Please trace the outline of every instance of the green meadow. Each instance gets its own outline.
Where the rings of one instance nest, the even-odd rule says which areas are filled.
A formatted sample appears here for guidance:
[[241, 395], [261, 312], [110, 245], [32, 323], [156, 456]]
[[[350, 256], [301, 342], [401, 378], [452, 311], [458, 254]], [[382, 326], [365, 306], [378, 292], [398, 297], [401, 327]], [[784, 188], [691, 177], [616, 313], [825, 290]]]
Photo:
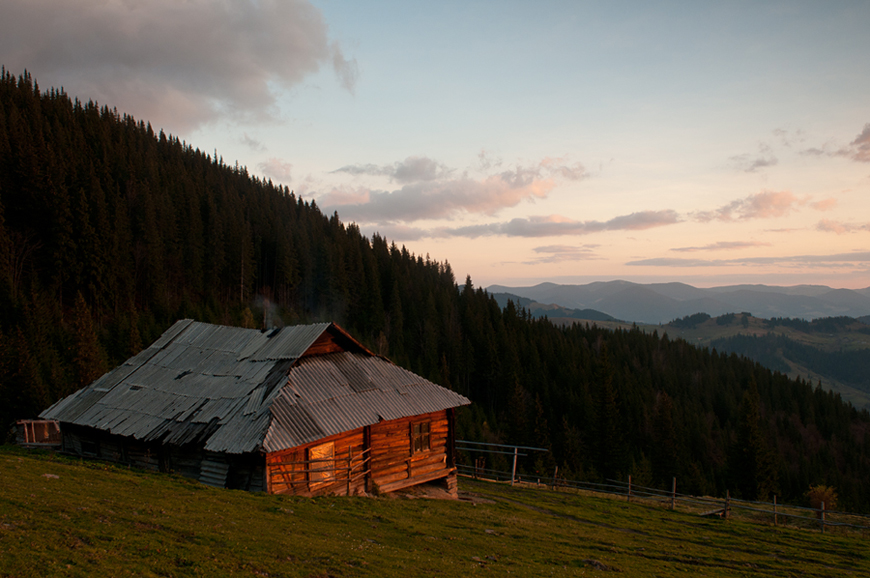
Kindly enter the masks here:
[[655, 503], [629, 503], [625, 500], [460, 480], [462, 499], [454, 501], [392, 496], [306, 499], [214, 489], [177, 476], [142, 472], [97, 462], [84, 461], [2, 445], [0, 449], [0, 577], [57, 576], [261, 576], [280, 577], [517, 575], [522, 576], [870, 576], [870, 540], [859, 533], [821, 533], [817, 530], [786, 528], [746, 521], [703, 518], [695, 513], [669, 510]]

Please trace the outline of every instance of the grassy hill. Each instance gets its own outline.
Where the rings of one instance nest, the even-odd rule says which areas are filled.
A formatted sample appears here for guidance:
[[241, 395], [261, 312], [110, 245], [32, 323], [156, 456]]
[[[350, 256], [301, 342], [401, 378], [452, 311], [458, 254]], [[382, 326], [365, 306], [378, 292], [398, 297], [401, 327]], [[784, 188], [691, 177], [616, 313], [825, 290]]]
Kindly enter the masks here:
[[674, 576], [686, 574], [713, 576], [838, 576], [867, 575], [870, 569], [866, 538], [713, 519], [615, 499], [527, 489], [462, 480], [461, 491], [475, 499], [455, 501], [390, 498], [329, 498], [303, 499], [215, 489], [174, 476], [137, 472], [97, 462], [82, 462], [55, 455], [2, 446], [0, 456], [0, 576], [300, 576], [463, 576], [488, 572], [525, 576], [606, 575], [604, 568], [621, 571], [626, 576]]

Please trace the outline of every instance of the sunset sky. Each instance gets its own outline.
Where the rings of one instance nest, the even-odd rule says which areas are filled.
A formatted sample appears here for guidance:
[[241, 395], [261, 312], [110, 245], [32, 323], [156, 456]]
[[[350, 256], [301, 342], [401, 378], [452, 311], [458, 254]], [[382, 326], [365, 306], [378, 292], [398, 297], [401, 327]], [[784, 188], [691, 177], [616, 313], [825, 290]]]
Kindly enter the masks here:
[[849, 2], [384, 2], [256, 0], [4, 0], [0, 7], [0, 62], [14, 75], [29, 70], [43, 89], [62, 86], [70, 95], [115, 107], [206, 151], [288, 187], [326, 211], [434, 259], [450, 262], [460, 283], [470, 273], [476, 285], [529, 285], [544, 281], [583, 283], [595, 280], [680, 281], [703, 287], [736, 283], [815, 284], [864, 289], [870, 281], [870, 2]]

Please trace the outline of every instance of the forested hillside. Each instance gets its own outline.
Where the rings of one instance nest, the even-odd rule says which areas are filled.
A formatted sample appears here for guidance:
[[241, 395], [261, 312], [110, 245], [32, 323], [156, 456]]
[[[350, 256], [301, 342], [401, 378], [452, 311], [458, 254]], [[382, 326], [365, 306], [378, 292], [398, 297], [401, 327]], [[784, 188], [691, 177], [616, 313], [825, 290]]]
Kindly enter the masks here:
[[281, 187], [264, 181], [117, 111], [75, 101], [54, 89], [43, 94], [30, 76], [15, 77], [4, 70], [0, 82], [0, 400], [0, 424], [5, 429], [15, 418], [30, 417], [144, 347], [178, 318], [257, 327], [328, 320], [336, 321], [370, 347], [409, 369], [466, 395], [476, 403], [459, 415], [460, 436], [470, 439], [511, 442], [552, 448], [551, 453], [521, 467], [550, 473], [556, 464], [566, 476], [589, 479], [634, 476], [635, 482], [668, 485], [676, 474], [682, 491], [764, 497], [771, 493], [798, 502], [811, 483], [835, 485], [844, 508], [870, 510], [870, 416], [843, 403], [837, 396], [770, 371], [753, 362], [692, 347], [683, 341], [634, 330], [614, 332], [587, 326], [557, 327], [510, 304], [503, 309], [469, 279], [458, 285], [448, 264], [413, 254], [378, 236], [371, 239]]

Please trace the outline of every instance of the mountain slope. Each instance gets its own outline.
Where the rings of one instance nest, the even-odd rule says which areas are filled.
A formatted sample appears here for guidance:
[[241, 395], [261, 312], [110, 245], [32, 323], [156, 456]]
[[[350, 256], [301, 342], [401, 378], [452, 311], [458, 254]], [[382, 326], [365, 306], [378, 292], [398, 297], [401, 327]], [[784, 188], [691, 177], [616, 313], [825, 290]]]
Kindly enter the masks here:
[[738, 285], [703, 289], [680, 283], [661, 283], [645, 285], [623, 281], [589, 283], [585, 285], [562, 285], [544, 283], [531, 287], [510, 287], [494, 285], [487, 289], [492, 292], [505, 292], [532, 299], [537, 302], [577, 309], [592, 308], [627, 322], [665, 323], [673, 319], [700, 312], [715, 316], [731, 312], [751, 312], [754, 316], [763, 318], [780, 317], [807, 318], [842, 316], [858, 317], [870, 314], [870, 289], [856, 291], [819, 286], [778, 287], [758, 285]]
[[[870, 447], [864, 441], [870, 418], [833, 395], [740, 358], [698, 349], [681, 340], [633, 329], [610, 331], [594, 326], [557, 327], [548, 320], [531, 319], [515, 306], [502, 307], [469, 279], [458, 286], [449, 265], [418, 256], [376, 235], [371, 239], [288, 190], [263, 181], [116, 111], [74, 101], [59, 91], [40, 92], [30, 77], [0, 77], [0, 400], [0, 423], [4, 429], [15, 419], [30, 417], [137, 352], [179, 318], [260, 328], [299, 322], [336, 321], [371, 349], [406, 368], [473, 399], [473, 406], [457, 414], [457, 432], [462, 438], [551, 448], [546, 455], [521, 459], [518, 470], [528, 475], [556, 467], [579, 478], [598, 480], [632, 475], [635, 481], [665, 487], [677, 475], [686, 491], [723, 495], [728, 488], [752, 498], [776, 485], [782, 499], [801, 500], [809, 482], [835, 484], [845, 508], [870, 510], [865, 484], [870, 475]], [[667, 304], [669, 298], [632, 283], [602, 284], [590, 288], [599, 303], [611, 298], [618, 287]], [[768, 469], [751, 469], [754, 450]], [[843, 464], [831, 466], [830, 456], [845, 456]], [[752, 428], [752, 444], [739, 432]], [[503, 457], [495, 454], [488, 460], [491, 466]]]

